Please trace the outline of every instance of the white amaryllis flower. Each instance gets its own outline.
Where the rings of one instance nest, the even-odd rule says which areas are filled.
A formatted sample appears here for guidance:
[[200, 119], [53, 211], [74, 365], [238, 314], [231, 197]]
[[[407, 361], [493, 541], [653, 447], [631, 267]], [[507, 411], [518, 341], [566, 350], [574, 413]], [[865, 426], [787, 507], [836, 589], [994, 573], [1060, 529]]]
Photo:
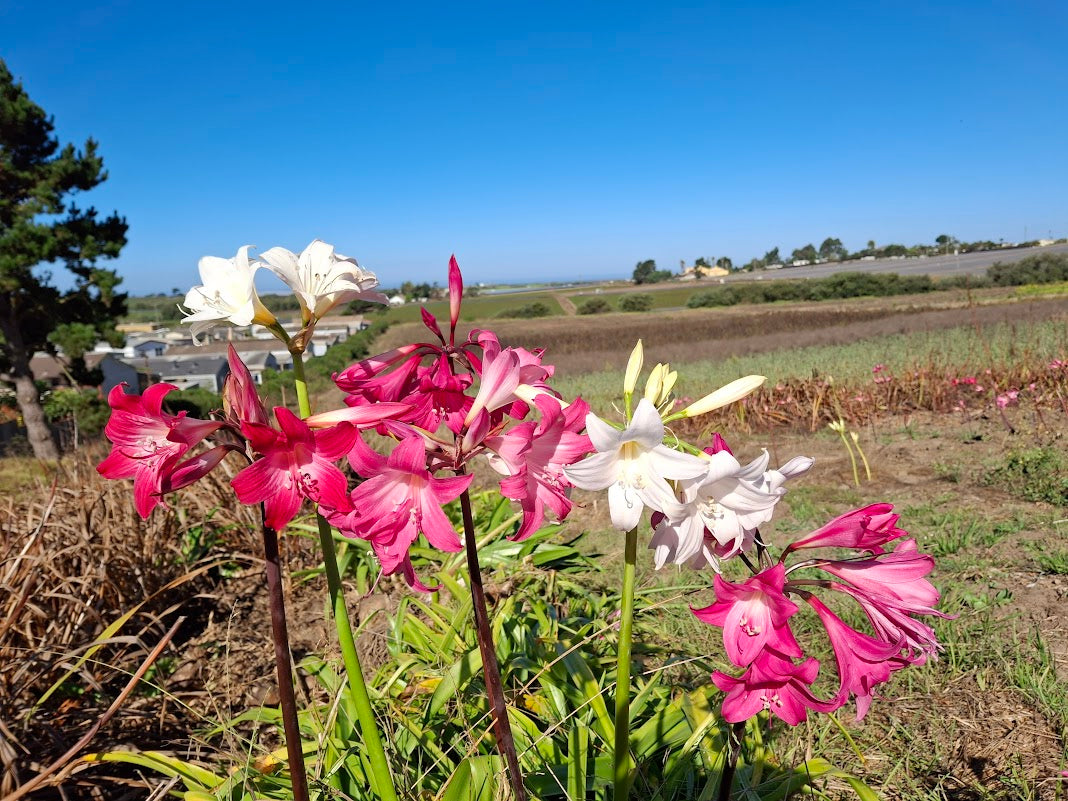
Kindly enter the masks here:
[[355, 259], [336, 253], [333, 246], [315, 239], [298, 255], [284, 248], [274, 247], [260, 255], [265, 265], [294, 291], [300, 304], [305, 324], [316, 321], [337, 305], [360, 299], [388, 304], [386, 295], [373, 291], [378, 284], [375, 274], [361, 268]]
[[594, 491], [607, 489], [612, 525], [619, 530], [629, 531], [637, 525], [646, 506], [671, 518], [678, 518], [686, 510], [676, 499], [668, 480], [692, 479], [705, 474], [708, 464], [698, 457], [673, 450], [663, 445], [664, 425], [656, 409], [649, 400], [641, 398], [629, 425], [621, 432], [591, 413], [586, 416], [586, 429], [596, 453], [576, 464], [564, 468], [564, 473], [573, 486]]
[[768, 470], [769, 456], [766, 452], [744, 467], [726, 450], [709, 455], [705, 474], [698, 478], [679, 481], [678, 489], [686, 513], [679, 517], [660, 521], [650, 542], [657, 570], [669, 562], [688, 565], [697, 569], [709, 567], [719, 571], [719, 560], [729, 558], [750, 548], [756, 528], [771, 520], [774, 508], [785, 492], [783, 485], [787, 479], [803, 474], [811, 467], [813, 460], [807, 457], [795, 457], [777, 470]]
[[181, 322], [190, 324], [194, 342], [200, 345], [199, 334], [220, 324], [244, 326], [254, 323], [269, 325], [276, 322], [274, 315], [264, 307], [257, 295], [252, 278], [260, 264], [249, 260], [248, 251], [251, 246], [242, 246], [232, 259], [209, 256], [201, 257], [198, 266], [203, 284], [192, 288], [185, 297], [184, 305], [187, 315]]

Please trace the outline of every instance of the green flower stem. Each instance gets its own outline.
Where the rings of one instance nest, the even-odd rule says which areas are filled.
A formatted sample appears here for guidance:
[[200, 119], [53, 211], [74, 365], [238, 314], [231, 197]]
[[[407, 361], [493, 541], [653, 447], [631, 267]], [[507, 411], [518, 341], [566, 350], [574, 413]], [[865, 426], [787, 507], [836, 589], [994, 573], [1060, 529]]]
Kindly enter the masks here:
[[626, 533], [617, 666], [614, 742], [614, 801], [625, 801], [629, 797], [631, 760], [629, 750], [630, 720], [630, 701], [632, 630], [635, 588], [635, 569], [637, 553], [637, 527]]
[[[391, 775], [356, 648], [340, 577], [331, 525], [317, 512], [317, 522], [332, 610], [351, 697], [355, 705], [359, 724], [371, 766], [375, 790], [381, 801], [397, 801], [397, 795]], [[301, 418], [310, 416], [311, 409], [301, 352], [292, 352], [294, 363], [295, 384]]]

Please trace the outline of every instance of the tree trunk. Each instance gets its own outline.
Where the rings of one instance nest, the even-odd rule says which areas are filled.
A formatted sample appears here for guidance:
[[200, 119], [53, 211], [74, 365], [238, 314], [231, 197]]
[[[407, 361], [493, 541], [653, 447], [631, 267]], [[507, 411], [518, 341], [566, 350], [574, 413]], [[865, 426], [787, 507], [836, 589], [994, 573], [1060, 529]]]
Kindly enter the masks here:
[[34, 455], [38, 460], [58, 461], [59, 454], [54, 437], [48, 425], [39, 397], [30, 366], [30, 355], [27, 351], [15, 316], [9, 308], [7, 314], [0, 315], [0, 324], [11, 365], [11, 379], [15, 386], [16, 398]]

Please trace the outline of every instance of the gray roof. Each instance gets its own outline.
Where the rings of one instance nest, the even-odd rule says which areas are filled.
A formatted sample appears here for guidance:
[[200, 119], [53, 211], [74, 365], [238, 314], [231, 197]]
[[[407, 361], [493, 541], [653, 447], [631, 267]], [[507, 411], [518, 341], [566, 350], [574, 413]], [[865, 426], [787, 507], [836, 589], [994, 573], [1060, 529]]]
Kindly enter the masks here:
[[210, 355], [205, 355], [199, 358], [188, 358], [176, 359], [165, 357], [131, 360], [127, 362], [136, 366], [146, 366], [153, 372], [157, 373], [164, 378], [182, 376], [218, 376], [222, 370], [229, 370], [226, 356]]

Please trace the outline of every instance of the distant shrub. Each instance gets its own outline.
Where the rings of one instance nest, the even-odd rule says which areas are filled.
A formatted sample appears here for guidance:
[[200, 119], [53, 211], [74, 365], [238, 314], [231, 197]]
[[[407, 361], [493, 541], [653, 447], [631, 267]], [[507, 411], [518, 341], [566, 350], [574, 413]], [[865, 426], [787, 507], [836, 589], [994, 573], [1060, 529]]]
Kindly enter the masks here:
[[42, 405], [46, 415], [50, 422], [73, 418], [83, 434], [94, 435], [102, 431], [110, 415], [110, 407], [96, 389], [58, 388], [42, 396]]
[[552, 311], [548, 305], [542, 302], [538, 301], [518, 308], [508, 309], [501, 312], [496, 316], [499, 318], [537, 318], [551, 315]]
[[[696, 308], [734, 305], [741, 300], [739, 289], [733, 286], [725, 286], [692, 295], [687, 302], [688, 308]], [[766, 301], [753, 299], [749, 302], [764, 302]]]
[[619, 306], [622, 311], [629, 312], [643, 312], [651, 309], [654, 302], [653, 296], [648, 294], [635, 294], [624, 296], [620, 301]]
[[1042, 253], [1024, 258], [1017, 262], [1009, 264], [998, 262], [989, 267], [986, 275], [995, 286], [1014, 286], [1028, 284], [1038, 284], [1053, 283], [1068, 280], [1068, 254], [1052, 253]]
[[604, 298], [591, 298], [578, 307], [578, 313], [584, 315], [605, 313], [611, 311], [611, 306]]
[[191, 416], [207, 420], [211, 412], [222, 408], [221, 396], [198, 385], [187, 389], [174, 391], [167, 394], [163, 405], [174, 413], [185, 412]]

